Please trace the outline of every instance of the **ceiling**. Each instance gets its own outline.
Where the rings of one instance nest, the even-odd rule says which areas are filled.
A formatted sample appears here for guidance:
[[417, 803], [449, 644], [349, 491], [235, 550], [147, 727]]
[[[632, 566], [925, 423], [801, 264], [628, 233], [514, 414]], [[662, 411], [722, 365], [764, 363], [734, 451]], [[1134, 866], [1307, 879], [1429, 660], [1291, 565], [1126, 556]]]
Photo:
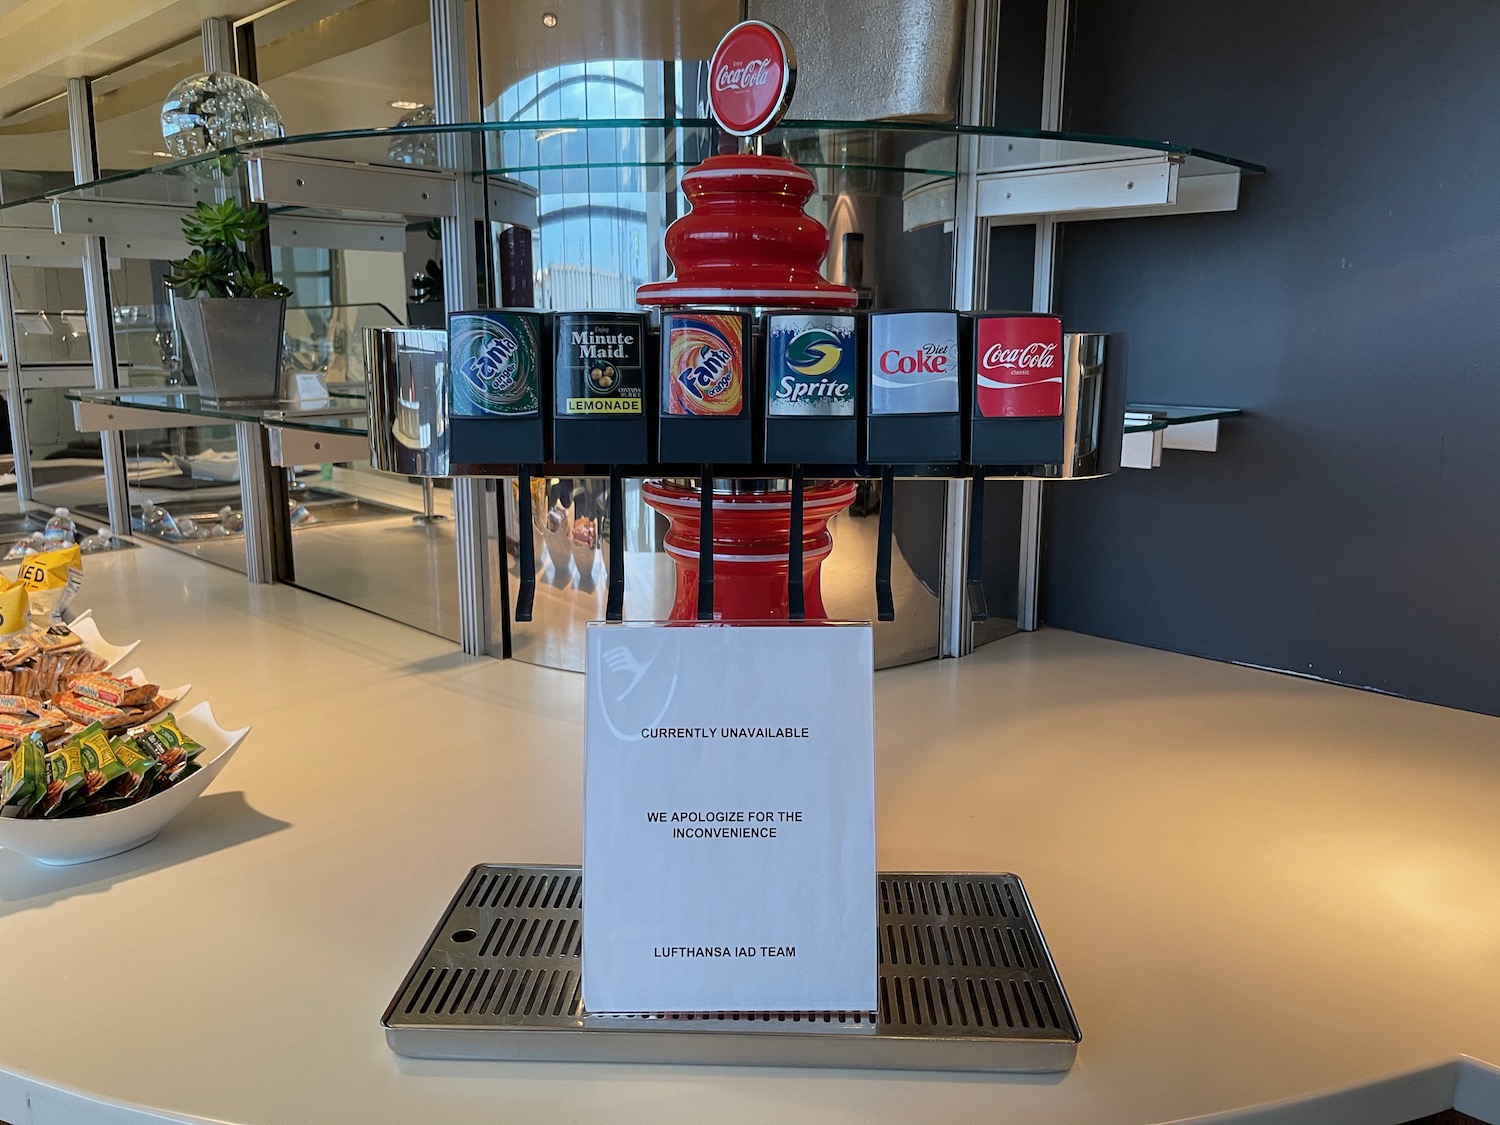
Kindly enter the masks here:
[[58, 93], [71, 77], [97, 77], [197, 34], [202, 20], [214, 16], [246, 17], [268, 6], [268, 0], [0, 0], [0, 114], [0, 118]]
[[[391, 101], [432, 102], [431, 50], [425, 0], [298, 0], [255, 21], [259, 81], [281, 112], [288, 135], [394, 124], [403, 111], [391, 107]], [[114, 40], [71, 51], [55, 72], [14, 80], [10, 86], [0, 85], [0, 105], [9, 105], [9, 115], [0, 115], [0, 170], [66, 173], [71, 167], [66, 105], [60, 97], [36, 104], [65, 88], [67, 70], [96, 76], [93, 89], [100, 167], [107, 172], [151, 165], [161, 160], [160, 105], [175, 82], [203, 69], [198, 12], [234, 13], [232, 4], [173, 5], [142, 0], [110, 0], [110, 5], [158, 10], [152, 54], [132, 62]], [[5, 42], [6, 20], [38, 8], [75, 9], [78, 0], [0, 0], [0, 43]], [[237, 5], [251, 14], [264, 8], [266, 0]], [[0, 60], [0, 82], [4, 81], [11, 59]], [[187, 15], [181, 27], [166, 17]]]

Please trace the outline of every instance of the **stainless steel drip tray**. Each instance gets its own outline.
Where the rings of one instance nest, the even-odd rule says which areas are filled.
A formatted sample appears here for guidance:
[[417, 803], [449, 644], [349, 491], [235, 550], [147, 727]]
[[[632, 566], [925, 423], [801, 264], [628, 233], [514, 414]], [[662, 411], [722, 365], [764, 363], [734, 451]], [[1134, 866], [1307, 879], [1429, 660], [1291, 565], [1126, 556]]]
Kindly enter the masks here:
[[1061, 1071], [1071, 1067], [1081, 1034], [1019, 878], [1008, 874], [880, 873], [878, 1013], [703, 1012], [599, 1015], [583, 1012], [580, 954], [582, 879], [577, 866], [479, 865], [470, 872], [381, 1020], [393, 1051], [419, 1058], [628, 1062], [1033, 1072]]

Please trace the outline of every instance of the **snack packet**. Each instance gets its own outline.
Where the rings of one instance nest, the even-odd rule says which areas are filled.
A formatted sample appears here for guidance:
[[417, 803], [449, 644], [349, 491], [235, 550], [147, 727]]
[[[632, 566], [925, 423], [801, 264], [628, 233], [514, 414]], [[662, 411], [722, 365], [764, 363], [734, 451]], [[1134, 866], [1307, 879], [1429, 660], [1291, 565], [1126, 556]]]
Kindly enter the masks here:
[[72, 737], [81, 750], [85, 772], [85, 798], [93, 798], [130, 773], [127, 767], [121, 763], [112, 746], [109, 737], [100, 724], [92, 724]]
[[45, 756], [46, 776], [45, 792], [40, 804], [31, 811], [34, 816], [38, 811], [43, 818], [53, 818], [76, 804], [81, 803], [86, 779], [81, 746], [74, 740], [68, 740], [56, 751]]
[[88, 698], [112, 707], [134, 707], [148, 703], [156, 697], [158, 687], [154, 684], [140, 684], [104, 673], [87, 673], [72, 677], [68, 688], [74, 695]]
[[30, 697], [15, 695], [0, 694], [0, 715], [17, 716], [25, 716], [38, 713], [42, 705], [40, 701]]
[[45, 793], [46, 777], [44, 747], [39, 739], [28, 737], [15, 747], [10, 758], [0, 770], [0, 816], [15, 817], [27, 815]]
[[136, 745], [155, 759], [162, 769], [156, 784], [159, 788], [168, 785], [196, 771], [191, 761], [203, 751], [202, 745], [187, 737], [180, 729], [173, 714], [169, 711], [159, 719], [132, 732]]
[[96, 700], [79, 696], [69, 692], [63, 692], [53, 696], [52, 705], [67, 717], [84, 724], [98, 722], [110, 728], [127, 726], [130, 718], [122, 708], [101, 703]]
[[0, 637], [10, 637], [18, 635], [26, 631], [30, 623], [30, 606], [28, 590], [24, 585], [17, 583], [0, 591]]
[[81, 551], [74, 545], [63, 549], [42, 552], [27, 559], [20, 569], [19, 583], [27, 589], [32, 615], [43, 620], [57, 620], [70, 604], [82, 581]]
[[110, 743], [112, 753], [126, 772], [120, 776], [110, 790], [111, 798], [122, 799], [121, 803], [129, 803], [148, 795], [161, 769], [155, 758], [141, 750], [133, 738], [114, 738]]

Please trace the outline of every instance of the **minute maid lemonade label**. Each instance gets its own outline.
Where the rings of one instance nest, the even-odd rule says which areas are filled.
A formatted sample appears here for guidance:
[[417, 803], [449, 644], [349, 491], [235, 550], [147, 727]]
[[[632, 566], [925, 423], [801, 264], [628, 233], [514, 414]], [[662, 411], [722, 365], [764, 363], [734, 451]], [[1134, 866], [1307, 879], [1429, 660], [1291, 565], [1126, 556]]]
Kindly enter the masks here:
[[538, 317], [534, 314], [496, 311], [455, 314], [450, 321], [450, 414], [460, 417], [522, 416], [536, 415], [539, 411], [537, 365], [539, 338]]
[[642, 359], [644, 321], [642, 317], [587, 313], [556, 315], [556, 408], [558, 416], [587, 417], [641, 415], [644, 389]]
[[664, 376], [663, 413], [669, 415], [733, 416], [741, 414], [744, 373], [744, 345], [742, 320], [737, 315], [706, 314], [672, 314], [664, 320], [666, 363]]
[[842, 315], [812, 314], [797, 316], [772, 316], [767, 323], [767, 411], [772, 416], [848, 417], [853, 415], [856, 374], [856, 318]]

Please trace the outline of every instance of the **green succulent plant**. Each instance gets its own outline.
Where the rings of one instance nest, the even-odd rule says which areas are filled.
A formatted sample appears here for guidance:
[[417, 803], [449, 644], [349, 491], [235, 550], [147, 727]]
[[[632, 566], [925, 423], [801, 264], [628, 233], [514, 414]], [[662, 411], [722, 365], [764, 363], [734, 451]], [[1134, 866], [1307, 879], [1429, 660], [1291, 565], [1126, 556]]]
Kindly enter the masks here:
[[249, 259], [245, 244], [267, 226], [263, 213], [241, 207], [231, 198], [217, 204], [199, 203], [183, 220], [184, 240], [195, 248], [187, 257], [171, 262], [172, 270], [164, 279], [167, 286], [180, 297], [283, 298], [290, 296], [290, 289], [273, 281], [262, 271], [255, 269]]

